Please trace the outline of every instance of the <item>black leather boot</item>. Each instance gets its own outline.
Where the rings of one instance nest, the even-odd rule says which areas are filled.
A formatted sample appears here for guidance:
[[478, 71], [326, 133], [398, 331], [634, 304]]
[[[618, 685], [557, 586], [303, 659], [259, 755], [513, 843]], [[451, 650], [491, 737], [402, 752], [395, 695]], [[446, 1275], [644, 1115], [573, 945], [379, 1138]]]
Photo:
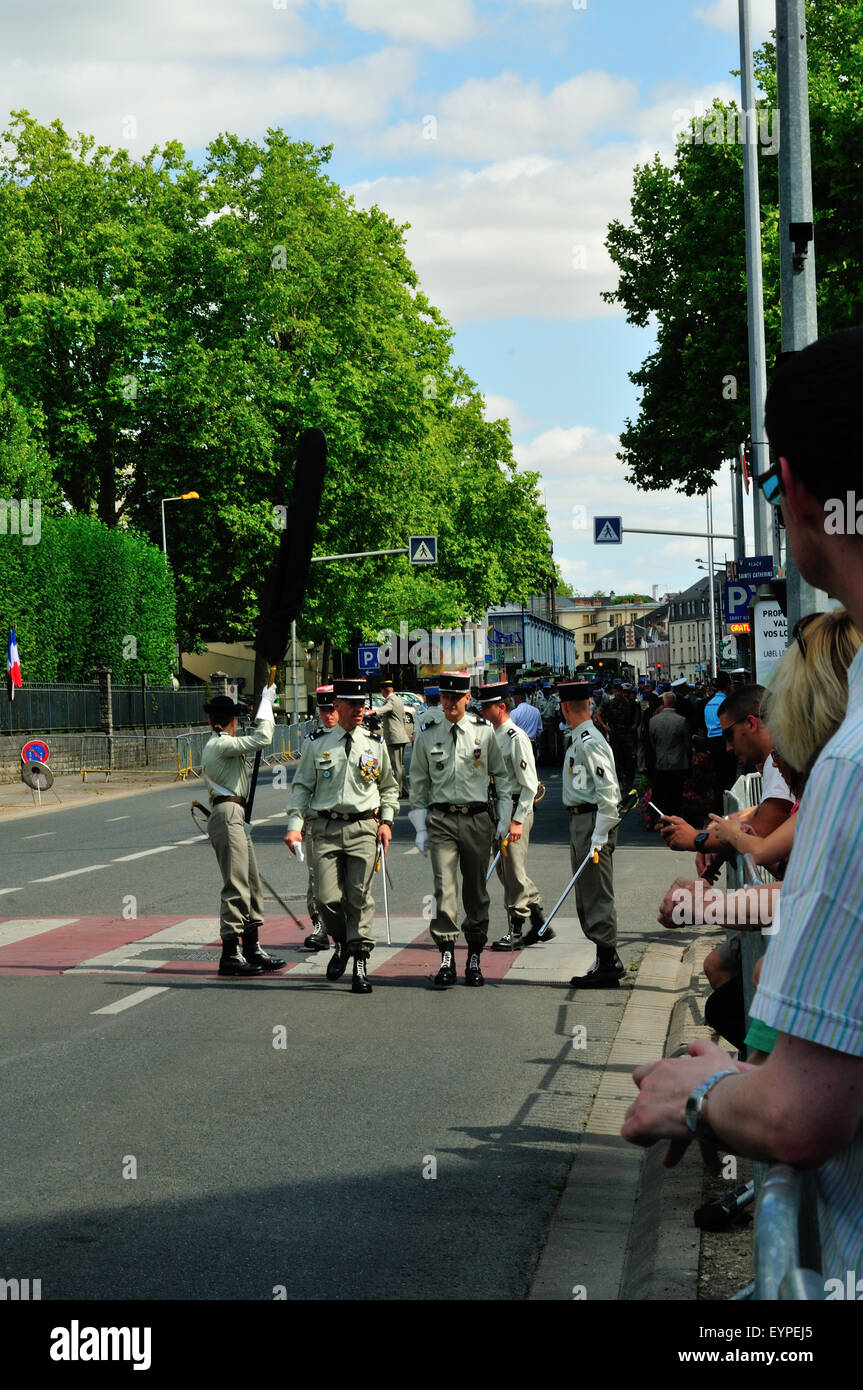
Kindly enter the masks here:
[[465, 974], [465, 984], [472, 986], [481, 986], [485, 983], [480, 966], [480, 957], [482, 948], [468, 945], [468, 959]]
[[586, 975], [571, 977], [570, 986], [574, 988], [618, 988], [620, 979], [626, 974], [625, 968], [614, 948], [597, 948], [598, 952], [596, 961]]
[[326, 950], [329, 945], [329, 939], [326, 931], [320, 919], [313, 916], [312, 919], [313, 930], [311, 934], [304, 939], [304, 946], [308, 949], [314, 951]]
[[434, 987], [439, 988], [448, 988], [456, 983], [457, 975], [454, 950], [453, 946], [441, 947], [441, 966], [434, 980]]
[[513, 913], [510, 916], [510, 931], [497, 941], [492, 943], [492, 950], [499, 951], [512, 951], [521, 949], [523, 944], [523, 932], [524, 920]]
[[243, 953], [248, 964], [259, 966], [262, 972], [272, 972], [283, 968], [286, 964], [285, 960], [272, 957], [260, 947], [259, 940], [259, 929], [256, 925], [244, 928], [243, 937]]
[[372, 986], [368, 978], [367, 969], [367, 958], [365, 954], [359, 954], [354, 957], [352, 988], [352, 992], [360, 994], [371, 994]]
[[533, 906], [530, 911], [531, 926], [522, 939], [522, 945], [527, 946], [544, 943], [554, 939], [555, 933], [551, 927], [546, 927], [544, 915], [541, 907]]
[[336, 981], [342, 977], [347, 967], [349, 957], [345, 943], [336, 941], [335, 946], [335, 951], [326, 968], [326, 976], [329, 981]]
[[222, 938], [222, 954], [219, 965], [218, 974], [222, 977], [247, 977], [260, 975], [264, 971], [260, 965], [247, 962], [240, 947], [240, 938], [236, 935]]

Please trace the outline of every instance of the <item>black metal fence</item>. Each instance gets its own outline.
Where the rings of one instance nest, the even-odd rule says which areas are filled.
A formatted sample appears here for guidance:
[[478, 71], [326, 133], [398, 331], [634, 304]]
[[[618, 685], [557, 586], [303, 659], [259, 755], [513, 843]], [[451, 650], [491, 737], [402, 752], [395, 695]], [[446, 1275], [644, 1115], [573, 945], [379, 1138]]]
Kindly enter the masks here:
[[[9, 734], [101, 729], [99, 685], [94, 682], [83, 684], [29, 684], [15, 691], [15, 700], [7, 703], [0, 731]], [[133, 686], [112, 686], [113, 723], [116, 729], [140, 729], [188, 725], [200, 725], [207, 721], [202, 709], [206, 696], [202, 687], [165, 688]]]

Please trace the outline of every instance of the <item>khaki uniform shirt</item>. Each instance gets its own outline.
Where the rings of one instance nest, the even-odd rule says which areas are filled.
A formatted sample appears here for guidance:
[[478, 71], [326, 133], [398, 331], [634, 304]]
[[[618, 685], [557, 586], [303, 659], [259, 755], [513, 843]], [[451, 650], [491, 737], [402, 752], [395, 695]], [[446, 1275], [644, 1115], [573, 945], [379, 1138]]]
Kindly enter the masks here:
[[538, 780], [532, 746], [528, 736], [508, 719], [495, 732], [495, 739], [501, 752], [514, 797], [519, 796], [518, 804], [512, 811], [511, 819], [522, 823], [532, 808], [538, 788]]
[[380, 734], [370, 734], [360, 726], [351, 731], [352, 741], [349, 758], [345, 752], [346, 729], [337, 724], [332, 729], [304, 742], [299, 764], [291, 786], [291, 793], [287, 808], [289, 830], [300, 830], [309, 811], [332, 811], [347, 814], [380, 809], [382, 821], [391, 825], [399, 809], [399, 791], [386, 746]]
[[392, 694], [382, 706], [373, 711], [382, 718], [382, 731], [386, 743], [396, 746], [410, 743], [410, 737], [405, 718], [405, 705], [398, 695]]
[[442, 706], [430, 706], [425, 709], [420, 716], [415, 716], [415, 726], [419, 732], [425, 725], [430, 725], [434, 723], [439, 722], [445, 718]]
[[410, 803], [412, 808], [425, 808], [434, 803], [473, 804], [487, 801], [489, 778], [494, 777], [496, 798], [513, 794], [503, 761], [492, 726], [479, 716], [466, 715], [456, 724], [445, 718], [430, 724], [424, 721], [414, 743], [410, 774]]
[[591, 721], [586, 721], [572, 730], [572, 741], [564, 757], [562, 777], [563, 803], [567, 806], [594, 804], [605, 814], [617, 818], [620, 793], [612, 751], [604, 738]]
[[250, 771], [245, 762], [245, 753], [269, 746], [273, 742], [274, 724], [272, 720], [260, 719], [255, 730], [251, 734], [232, 736], [225, 733], [214, 732], [204, 748], [202, 755], [202, 773], [207, 784], [212, 804], [215, 796], [224, 795], [247, 797], [250, 785]]

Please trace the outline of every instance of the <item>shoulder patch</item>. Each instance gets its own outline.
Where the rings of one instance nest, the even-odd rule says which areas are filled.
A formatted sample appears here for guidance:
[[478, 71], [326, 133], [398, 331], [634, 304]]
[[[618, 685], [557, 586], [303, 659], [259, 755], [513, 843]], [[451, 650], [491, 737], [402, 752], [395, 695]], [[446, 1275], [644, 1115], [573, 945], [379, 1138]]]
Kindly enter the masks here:
[[591, 738], [591, 734], [589, 730], [585, 730], [581, 733], [580, 737], [582, 741], [589, 741]]
[[473, 717], [474, 722], [479, 725], [488, 725], [489, 721], [482, 717], [483, 716], [475, 715]]
[[322, 728], [313, 731], [305, 737], [309, 741], [314, 741], [330, 731], [322, 727]]
[[517, 738], [518, 734], [518, 730], [516, 726], [507, 730], [509, 738]]
[[369, 734], [370, 739], [379, 743], [383, 743], [383, 737], [381, 733], [373, 732]]

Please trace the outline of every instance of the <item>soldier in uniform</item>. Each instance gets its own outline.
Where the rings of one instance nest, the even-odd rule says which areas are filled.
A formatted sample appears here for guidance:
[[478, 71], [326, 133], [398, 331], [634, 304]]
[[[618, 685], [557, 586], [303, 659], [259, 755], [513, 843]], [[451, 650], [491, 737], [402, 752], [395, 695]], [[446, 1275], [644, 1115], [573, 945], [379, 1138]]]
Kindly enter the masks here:
[[[329, 939], [317, 906], [315, 868], [312, 836], [306, 834], [304, 825], [304, 837], [308, 866], [307, 909], [313, 926], [313, 932], [303, 941], [306, 948], [313, 951], [324, 950], [329, 947]], [[335, 710], [332, 684], [316, 688], [317, 714], [321, 725], [305, 737], [307, 740], [314, 741], [319, 739], [339, 721]], [[306, 826], [314, 817], [316, 813], [310, 811], [307, 817]]]
[[237, 724], [241, 708], [227, 695], [216, 695], [204, 708], [214, 732], [202, 753], [202, 774], [209, 790], [212, 810], [207, 821], [207, 834], [216, 854], [223, 879], [220, 918], [222, 949], [218, 975], [232, 977], [257, 975], [282, 968], [285, 963], [262, 950], [258, 938], [264, 915], [263, 890], [244, 812], [250, 785], [250, 777], [244, 754], [269, 746], [273, 739], [275, 686], [265, 688], [256, 714], [257, 728], [251, 733], [237, 737]]
[[405, 795], [405, 750], [410, 741], [405, 716], [405, 706], [400, 697], [395, 694], [392, 680], [386, 679], [381, 682], [381, 693], [385, 703], [375, 711], [382, 720], [384, 738], [399, 789], [400, 798]]
[[[507, 684], [488, 684], [479, 688], [478, 697], [481, 709], [495, 731], [495, 738], [503, 759], [512, 793], [512, 811], [507, 836], [509, 841], [506, 854], [502, 852], [495, 869], [503, 886], [510, 931], [491, 946], [495, 951], [512, 951], [539, 941], [538, 930], [545, 922], [540, 892], [528, 874], [526, 862], [534, 816], [534, 801], [539, 785], [530, 739], [510, 720], [507, 698]], [[532, 925], [530, 933], [523, 935], [528, 916]], [[554, 934], [550, 928], [543, 940], [551, 939]]]
[[462, 926], [469, 950], [464, 983], [475, 986], [484, 985], [479, 959], [487, 940], [490, 902], [485, 880], [491, 855], [494, 821], [489, 809], [489, 779], [494, 778], [497, 799], [498, 835], [503, 836], [510, 830], [511, 790], [492, 726], [482, 717], [465, 714], [470, 694], [470, 677], [464, 672], [445, 672], [438, 678], [445, 719], [431, 723], [424, 721], [415, 740], [410, 775], [410, 819], [416, 831], [416, 843], [421, 852], [430, 849], [434, 878], [435, 914], [429, 930], [441, 953], [441, 966], [433, 984], [442, 989], [457, 983], [455, 945], [458, 935], [456, 870], [461, 868], [465, 917]]
[[613, 756], [606, 741], [595, 728], [590, 717], [590, 687], [588, 683], [574, 682], [560, 686], [562, 714], [573, 732], [571, 744], [565, 755], [562, 775], [563, 801], [570, 811], [570, 850], [573, 873], [592, 849], [599, 852], [599, 863], [588, 862], [575, 884], [577, 914], [584, 934], [596, 944], [597, 954], [594, 964], [585, 976], [574, 976], [569, 983], [576, 988], [616, 987], [626, 971], [617, 953], [617, 922], [614, 898], [612, 858], [615, 846], [620, 796]]
[[327, 979], [335, 981], [344, 974], [349, 958], [353, 958], [352, 992], [367, 995], [373, 990], [367, 974], [367, 959], [375, 945], [373, 933], [374, 907], [372, 884], [379, 843], [386, 849], [392, 837], [392, 823], [399, 810], [398, 789], [382, 735], [362, 729], [367, 684], [362, 677], [335, 680], [333, 692], [338, 723], [319, 738], [305, 742], [287, 806], [288, 828], [284, 842], [292, 849], [302, 838], [302, 825], [310, 810], [316, 813], [310, 829], [315, 865], [317, 903], [325, 928], [335, 943], [335, 952], [327, 967]]

